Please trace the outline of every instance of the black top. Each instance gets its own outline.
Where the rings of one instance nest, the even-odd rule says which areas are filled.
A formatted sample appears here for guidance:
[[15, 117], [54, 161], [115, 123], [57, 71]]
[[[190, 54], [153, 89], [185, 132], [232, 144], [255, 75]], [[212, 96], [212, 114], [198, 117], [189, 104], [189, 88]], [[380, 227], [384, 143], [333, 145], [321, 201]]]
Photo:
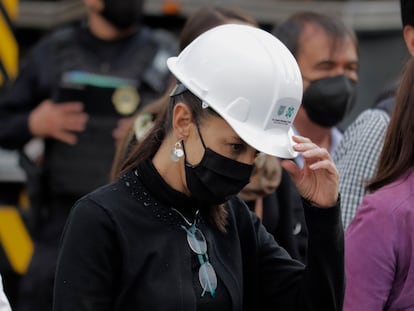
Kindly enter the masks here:
[[[158, 174], [151, 161], [147, 161], [136, 170], [125, 175], [116, 182], [101, 188], [78, 201], [72, 210], [64, 232], [55, 283], [54, 311], [71, 310], [83, 311], [96, 310], [103, 311], [154, 310], [201, 310], [200, 305], [207, 301], [209, 305], [202, 310], [262, 310], [271, 306], [273, 310], [341, 310], [344, 290], [343, 246], [343, 234], [339, 205], [326, 209], [315, 208], [304, 202], [309, 231], [309, 250], [307, 267], [290, 257], [264, 228], [259, 219], [236, 197], [227, 203], [228, 217], [227, 233], [222, 233], [209, 223], [205, 208], [198, 202], [170, 188]], [[201, 298], [199, 284], [193, 280], [197, 269], [192, 269], [192, 253], [187, 244], [185, 233], [180, 226], [186, 223], [171, 207], [178, 209], [189, 219], [193, 219], [195, 209], [200, 209], [200, 221], [198, 226], [206, 237], [210, 262], [214, 267], [219, 281], [216, 298], [205, 296]]]
[[[306, 257], [308, 242], [308, 232], [302, 202], [300, 195], [287, 171], [282, 168], [282, 177], [281, 182], [277, 189], [272, 193], [263, 198], [263, 213], [262, 222], [265, 227], [274, 237], [277, 242], [281, 246], [289, 253], [291, 257], [300, 261], [306, 264]], [[251, 201], [246, 203], [253, 212], [255, 202]]]

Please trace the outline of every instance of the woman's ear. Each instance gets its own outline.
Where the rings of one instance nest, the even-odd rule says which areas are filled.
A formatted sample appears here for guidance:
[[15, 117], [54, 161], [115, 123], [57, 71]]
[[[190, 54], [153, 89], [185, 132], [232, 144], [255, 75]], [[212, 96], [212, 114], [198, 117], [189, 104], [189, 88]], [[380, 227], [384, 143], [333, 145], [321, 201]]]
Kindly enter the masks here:
[[403, 29], [403, 34], [406, 45], [408, 50], [410, 54], [414, 57], [414, 27], [410, 25], [406, 25]]
[[178, 137], [184, 138], [189, 136], [191, 125], [192, 127], [193, 121], [193, 117], [190, 108], [182, 102], [178, 102], [174, 107], [173, 112], [173, 117], [172, 121], [173, 123], [172, 125], [175, 136]]

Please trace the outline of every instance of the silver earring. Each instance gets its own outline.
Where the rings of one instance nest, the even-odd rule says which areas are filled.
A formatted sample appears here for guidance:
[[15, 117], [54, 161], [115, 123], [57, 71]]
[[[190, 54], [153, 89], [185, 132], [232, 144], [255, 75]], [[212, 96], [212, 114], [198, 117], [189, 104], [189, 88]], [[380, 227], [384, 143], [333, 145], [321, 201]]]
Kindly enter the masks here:
[[184, 156], [184, 152], [182, 146], [181, 141], [177, 141], [174, 145], [171, 155], [171, 157], [172, 161], [177, 162], [178, 162], [180, 158]]

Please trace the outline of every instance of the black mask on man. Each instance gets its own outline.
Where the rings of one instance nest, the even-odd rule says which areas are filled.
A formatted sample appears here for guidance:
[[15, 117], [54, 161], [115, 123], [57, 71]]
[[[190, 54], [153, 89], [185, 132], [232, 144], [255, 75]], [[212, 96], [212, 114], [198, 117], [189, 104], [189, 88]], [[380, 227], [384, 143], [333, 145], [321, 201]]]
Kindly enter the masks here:
[[[221, 155], [206, 147], [202, 138], [199, 129], [198, 131], [205, 151], [202, 159], [200, 163], [194, 166], [190, 164], [185, 160], [185, 170], [187, 186], [193, 197], [207, 205], [212, 205], [221, 204], [225, 202], [233, 196], [237, 194], [249, 183], [251, 174], [253, 169], [253, 165], [249, 165], [241, 162], [236, 161]], [[184, 155], [185, 149], [183, 143]]]
[[143, 0], [104, 0], [105, 7], [101, 14], [103, 17], [120, 30], [127, 29], [132, 26], [139, 23], [142, 15]]
[[331, 127], [336, 125], [343, 120], [346, 114], [353, 108], [355, 101], [356, 83], [354, 82], [344, 75], [338, 75], [338, 76], [320, 79], [312, 81], [303, 94], [302, 105], [307, 113], [308, 117], [314, 122], [323, 127]]

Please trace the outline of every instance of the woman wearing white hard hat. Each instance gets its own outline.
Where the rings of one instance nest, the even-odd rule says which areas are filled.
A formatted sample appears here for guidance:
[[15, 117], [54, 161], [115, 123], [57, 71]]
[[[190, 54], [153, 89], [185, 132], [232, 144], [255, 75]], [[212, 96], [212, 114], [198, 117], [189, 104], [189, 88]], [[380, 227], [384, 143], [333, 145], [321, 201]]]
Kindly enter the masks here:
[[[343, 263], [343, 237], [337, 191], [338, 175], [327, 151], [300, 137], [292, 138], [290, 128], [301, 101], [302, 83], [296, 62], [285, 46], [273, 36], [260, 29], [243, 25], [226, 25], [213, 28], [196, 39], [177, 57], [167, 60], [170, 70], [180, 82], [172, 93], [169, 110], [157, 120], [155, 125], [136, 149], [132, 151], [123, 168], [124, 174], [115, 182], [99, 189], [79, 200], [73, 209], [65, 230], [56, 274], [54, 310], [100, 311], [153, 310], [341, 310], [344, 286]], [[293, 260], [263, 227], [260, 221], [236, 195], [248, 182], [257, 151], [281, 157], [292, 157], [301, 152], [307, 163], [301, 171], [290, 161], [283, 162], [283, 167], [290, 172], [303, 197], [309, 229], [309, 261], [307, 267]]]

